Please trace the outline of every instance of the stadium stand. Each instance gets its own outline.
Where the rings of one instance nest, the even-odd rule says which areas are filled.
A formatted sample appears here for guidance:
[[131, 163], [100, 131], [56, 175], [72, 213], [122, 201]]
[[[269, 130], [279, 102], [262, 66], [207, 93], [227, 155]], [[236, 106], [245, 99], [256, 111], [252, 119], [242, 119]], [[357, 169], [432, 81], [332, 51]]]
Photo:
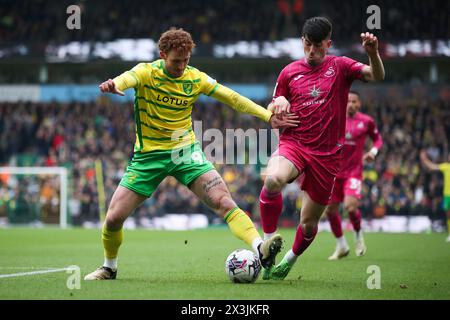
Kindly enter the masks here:
[[[33, 1], [29, 0], [24, 1], [4, 0], [0, 9], [0, 42], [5, 43], [28, 39], [42, 43], [49, 42], [53, 43], [86, 40], [106, 41], [121, 38], [149, 38], [156, 39], [163, 31], [172, 26], [184, 28], [192, 33], [195, 41], [202, 43], [245, 40], [277, 40], [284, 37], [298, 37], [298, 26], [303, 24], [307, 17], [326, 13], [334, 24], [333, 37], [336, 42], [350, 41], [349, 35], [355, 35], [355, 40], [359, 31], [365, 30], [366, 8], [373, 4], [390, 9], [381, 11], [383, 28], [376, 32], [385, 41], [413, 39], [448, 39], [450, 35], [450, 23], [448, 16], [450, 5], [449, 1], [428, 0], [426, 7], [421, 0], [401, 0], [393, 2], [386, 0], [353, 0], [341, 2], [331, 1], [285, 0], [248, 0], [244, 2], [237, 0], [220, 1], [214, 0], [185, 1], [167, 0], [162, 2], [138, 0], [132, 1], [123, 0], [103, 2], [93, 2], [85, 5], [86, 1], [78, 1], [64, 0], [56, 2], [44, 0]], [[61, 7], [66, 7], [73, 4], [79, 5], [85, 18], [83, 27], [80, 32], [70, 33], [65, 27], [66, 16], [61, 15]], [[107, 14], [98, 15], [99, 11]], [[434, 17], [431, 24], [429, 17]], [[249, 8], [259, 8], [254, 11]]]
[[[99, 157], [103, 162], [106, 194], [109, 200], [132, 154], [131, 147], [134, 139], [132, 104], [102, 101], [95, 103], [34, 103], [24, 102], [0, 104], [0, 165], [67, 166], [70, 170], [70, 191], [72, 195], [71, 212], [74, 224], [79, 225], [89, 221], [94, 222], [98, 220], [98, 198], [95, 183], [94, 160]], [[430, 97], [427, 86], [405, 90], [390, 90], [383, 98], [369, 92], [364, 97], [363, 111], [375, 117], [383, 137], [385, 144], [374, 164], [366, 167], [362, 206], [363, 215], [367, 218], [374, 218], [386, 215], [427, 215], [432, 220], [444, 219], [445, 215], [442, 209], [442, 176], [438, 173], [430, 173], [421, 169], [418, 152], [421, 147], [427, 148], [432, 160], [438, 162], [447, 159], [450, 131], [450, 93], [447, 87], [442, 87], [435, 98]], [[185, 213], [208, 212], [207, 208], [185, 188], [168, 177], [155, 193], [136, 213], [137, 220], [170, 213]], [[258, 191], [262, 187], [257, 166], [239, 165], [217, 165], [219, 170], [226, 181], [234, 197], [241, 207], [258, 218]], [[193, 120], [202, 120], [203, 129], [216, 128], [224, 132], [225, 128], [266, 128], [266, 124], [257, 119], [239, 114], [227, 107], [209, 102], [197, 104], [193, 114]], [[51, 210], [52, 197], [57, 197], [57, 180], [49, 180], [45, 188], [34, 188], [30, 185], [21, 187], [36, 191], [27, 193], [27, 197], [34, 197], [44, 203], [42, 210]], [[300, 203], [298, 190], [294, 184], [285, 190], [285, 208], [282, 217], [295, 220]], [[6, 190], [6, 185], [0, 185], [4, 210], [12, 200], [21, 196], [21, 190]], [[209, 212], [209, 219], [214, 219], [214, 214]], [[263, 106], [268, 101], [259, 101]], [[202, 117], [207, 111], [208, 117]]]
[[[72, 83], [93, 85], [132, 67], [136, 61], [106, 60], [66, 61], [62, 63], [50, 63], [44, 52], [53, 44], [67, 44], [72, 41], [108, 41], [142, 38], [157, 40], [160, 34], [171, 26], [182, 27], [192, 33], [198, 46], [241, 41], [272, 41], [299, 36], [298, 28], [308, 17], [325, 14], [333, 21], [333, 42], [351, 47], [358, 43], [359, 31], [366, 31], [367, 7], [374, 4], [381, 7], [382, 30], [372, 30], [385, 43], [399, 44], [403, 41], [420, 40], [423, 48], [428, 40], [450, 40], [450, 1], [429, 0], [424, 7], [423, 1], [355, 0], [343, 1], [275, 0], [222, 1], [214, 0], [185, 1], [169, 0], [161, 2], [140, 0], [96, 2], [61, 0], [57, 2], [44, 0], [3, 1], [0, 10], [0, 53], [9, 56], [0, 63], [0, 84]], [[374, 165], [366, 166], [362, 208], [365, 217], [425, 214], [433, 220], [445, 219], [442, 207], [442, 177], [440, 173], [431, 173], [421, 168], [418, 153], [421, 148], [426, 148], [433, 162], [446, 161], [449, 150], [450, 124], [450, 105], [448, 54], [427, 57], [425, 47], [419, 58], [398, 56], [386, 60], [387, 86], [380, 92], [368, 90], [362, 93], [364, 112], [374, 116], [382, 133], [385, 144]], [[94, 161], [100, 157], [103, 163], [107, 204], [131, 157], [134, 138], [132, 104], [100, 99], [95, 102], [0, 102], [0, 165], [37, 166], [66, 166], [70, 173], [70, 213], [76, 226], [99, 218], [98, 194], [95, 183]], [[39, 182], [30, 178], [27, 183], [21, 183], [19, 189], [7, 190], [5, 182], [0, 180], [0, 217], [11, 213], [11, 204], [20, 198], [21, 206], [14, 206], [14, 210], [36, 216], [50, 216], [58, 195], [58, 182], [51, 179]], [[231, 68], [234, 59], [217, 60], [211, 56], [203, 57], [199, 66], [207, 65], [206, 71], [221, 82], [259, 83], [272, 88], [281, 65], [288, 64], [287, 59], [249, 59], [241, 64], [242, 68]], [[154, 194], [138, 211], [136, 216], [142, 218], [180, 212], [208, 212], [206, 207], [172, 179], [167, 179]], [[261, 185], [258, 166], [236, 165], [217, 165], [239, 205], [258, 218], [257, 198]], [[223, 131], [227, 128], [267, 128], [261, 121], [238, 114], [226, 107], [199, 102], [194, 112], [194, 121], [207, 109], [208, 118], [202, 118], [204, 128], [218, 128]], [[298, 219], [296, 212], [301, 204], [295, 184], [285, 190], [283, 218]], [[73, 33], [67, 31], [65, 7], [74, 4], [80, 6], [82, 13], [82, 28]], [[30, 51], [21, 57], [9, 52], [11, 45], [24, 45]], [[27, 205], [40, 202], [39, 208], [30, 209]], [[16, 214], [18, 221], [29, 219]], [[268, 101], [258, 101], [265, 106]]]

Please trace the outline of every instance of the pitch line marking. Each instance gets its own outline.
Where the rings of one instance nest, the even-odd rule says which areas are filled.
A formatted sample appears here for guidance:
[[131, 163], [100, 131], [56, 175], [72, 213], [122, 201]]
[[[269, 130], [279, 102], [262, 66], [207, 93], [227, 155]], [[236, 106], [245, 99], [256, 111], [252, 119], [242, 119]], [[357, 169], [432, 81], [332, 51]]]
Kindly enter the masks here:
[[24, 276], [31, 275], [42, 274], [58, 272], [70, 270], [74, 270], [71, 268], [61, 268], [57, 269], [51, 269], [27, 272], [16, 273], [12, 274], [0, 274], [0, 279], [2, 278], [6, 278]]
[[0, 270], [31, 270], [36, 269], [40, 270], [59, 269], [58, 267], [29, 267], [11, 266], [2, 266], [1, 265]]

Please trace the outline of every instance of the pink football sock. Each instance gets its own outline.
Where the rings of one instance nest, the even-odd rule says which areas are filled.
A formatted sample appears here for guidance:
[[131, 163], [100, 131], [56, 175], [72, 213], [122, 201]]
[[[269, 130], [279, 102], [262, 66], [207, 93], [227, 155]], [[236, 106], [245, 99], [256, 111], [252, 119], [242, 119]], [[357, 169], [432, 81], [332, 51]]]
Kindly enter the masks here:
[[358, 210], [354, 212], [349, 212], [349, 217], [351, 222], [353, 226], [354, 231], [357, 232], [361, 229], [361, 212], [358, 208]]
[[341, 218], [339, 214], [339, 212], [335, 211], [337, 212], [330, 213], [327, 215], [329, 223], [330, 223], [331, 229], [335, 237], [338, 238], [342, 237], [343, 233], [342, 228]]
[[281, 192], [271, 193], [268, 192], [265, 187], [263, 187], [260, 196], [260, 208], [261, 222], [264, 233], [272, 233], [276, 231], [279, 217], [281, 214], [283, 206], [283, 202]]
[[292, 249], [293, 253], [298, 256], [302, 254], [308, 247], [313, 241], [317, 233], [318, 228], [317, 227], [313, 230], [312, 234], [306, 234], [300, 224], [299, 223], [296, 233]]

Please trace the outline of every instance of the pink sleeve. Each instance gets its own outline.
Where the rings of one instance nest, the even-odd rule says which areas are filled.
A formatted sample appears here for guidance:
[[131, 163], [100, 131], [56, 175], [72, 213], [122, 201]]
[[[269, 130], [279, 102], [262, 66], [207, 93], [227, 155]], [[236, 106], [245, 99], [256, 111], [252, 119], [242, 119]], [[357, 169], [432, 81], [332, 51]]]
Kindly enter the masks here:
[[362, 70], [365, 65], [364, 64], [347, 57], [343, 56], [344, 57], [340, 57], [340, 61], [343, 68], [344, 73], [347, 80], [352, 81], [357, 80], [361, 80], [363, 79]]
[[278, 97], [280, 96], [284, 96], [288, 101], [289, 99], [288, 76], [287, 68], [284, 68], [280, 73], [277, 80], [274, 90], [273, 95], [273, 100]]
[[370, 137], [373, 142], [373, 147], [378, 148], [376, 149], [380, 150], [383, 144], [383, 141], [381, 135], [378, 130], [376, 126], [375, 121], [371, 118], [370, 117], [368, 129], [368, 133]]

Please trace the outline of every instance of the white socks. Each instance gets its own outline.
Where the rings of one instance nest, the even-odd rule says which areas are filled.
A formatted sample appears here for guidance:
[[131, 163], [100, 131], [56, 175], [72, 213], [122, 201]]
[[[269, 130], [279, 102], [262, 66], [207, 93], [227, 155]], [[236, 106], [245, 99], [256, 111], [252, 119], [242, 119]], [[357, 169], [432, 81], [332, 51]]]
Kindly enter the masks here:
[[342, 248], [347, 248], [349, 247], [347, 242], [343, 234], [341, 237], [337, 238], [336, 239], [339, 247]]
[[283, 259], [282, 260], [287, 262], [290, 266], [294, 265], [297, 260], [299, 256], [295, 255], [292, 250], [291, 248], [289, 251], [287, 251]]
[[253, 250], [257, 255], [259, 258], [259, 251], [258, 249], [259, 245], [263, 243], [263, 240], [260, 238], [255, 238], [257, 239], [253, 240], [252, 244], [252, 248]]
[[270, 238], [277, 233], [276, 232], [276, 231], [272, 233], [264, 233], [264, 240], [266, 240]]
[[117, 268], [117, 260], [118, 260], [117, 258], [111, 259], [109, 259], [105, 257], [104, 263], [103, 266], [106, 267], [113, 269], [111, 270], [116, 270]]

